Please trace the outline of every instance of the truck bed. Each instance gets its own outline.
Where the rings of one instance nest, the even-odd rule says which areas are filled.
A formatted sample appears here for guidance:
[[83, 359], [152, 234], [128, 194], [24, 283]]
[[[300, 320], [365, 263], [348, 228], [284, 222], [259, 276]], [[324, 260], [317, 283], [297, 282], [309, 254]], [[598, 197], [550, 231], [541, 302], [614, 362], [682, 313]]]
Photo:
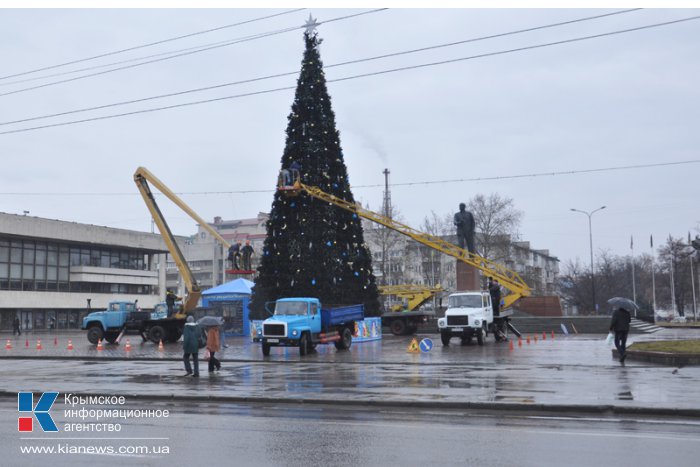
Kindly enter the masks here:
[[415, 316], [436, 316], [435, 311], [431, 310], [419, 310], [409, 311], [404, 310], [400, 311], [386, 311], [382, 313], [381, 317], [394, 318], [406, 317]]
[[359, 321], [364, 319], [364, 310], [363, 305], [360, 304], [356, 305], [351, 305], [326, 308], [321, 308], [321, 320], [322, 328], [325, 329], [352, 321]]

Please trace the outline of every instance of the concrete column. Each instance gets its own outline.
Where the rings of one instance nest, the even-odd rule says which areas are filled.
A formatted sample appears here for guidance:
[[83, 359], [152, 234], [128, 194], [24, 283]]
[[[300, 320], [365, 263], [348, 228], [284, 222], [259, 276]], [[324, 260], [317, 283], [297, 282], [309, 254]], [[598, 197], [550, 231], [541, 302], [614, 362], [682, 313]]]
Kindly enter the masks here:
[[159, 297], [161, 302], [165, 300], [165, 296], [167, 288], [166, 285], [166, 271], [167, 265], [166, 260], [167, 256], [164, 254], [158, 254], [158, 260], [157, 258], [158, 266], [158, 277]]

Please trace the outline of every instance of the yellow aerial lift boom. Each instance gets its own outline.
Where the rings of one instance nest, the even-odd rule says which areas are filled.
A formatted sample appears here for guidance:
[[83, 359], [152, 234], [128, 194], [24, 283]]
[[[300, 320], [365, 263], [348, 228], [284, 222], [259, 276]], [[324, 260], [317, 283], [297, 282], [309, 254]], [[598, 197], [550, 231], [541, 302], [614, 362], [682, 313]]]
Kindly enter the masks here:
[[[418, 284], [406, 284], [402, 285], [384, 285], [378, 286], [378, 290], [381, 295], [394, 295], [402, 299], [406, 299], [408, 303], [406, 307], [408, 311], [414, 311], [424, 303], [437, 294], [446, 291], [439, 285], [434, 287]], [[391, 306], [392, 311], [402, 311], [403, 305]]]
[[395, 231], [407, 236], [420, 243], [441, 252], [480, 270], [489, 276], [497, 280], [512, 293], [504, 297], [504, 304], [502, 309], [507, 309], [516, 301], [522, 297], [528, 297], [531, 293], [531, 289], [520, 277], [518, 273], [507, 268], [500, 264], [477, 255], [435, 236], [421, 232], [397, 221], [364, 208], [359, 204], [352, 203], [325, 192], [316, 187], [305, 185], [297, 178], [292, 185], [286, 186], [280, 183], [279, 190], [287, 195], [294, 196], [303, 191], [315, 198], [327, 202], [354, 213], [361, 217], [382, 225]]
[[153, 194], [149, 186], [149, 182], [219, 241], [228, 249], [231, 245], [215, 230], [162, 182], [144, 167], [139, 167], [134, 174], [134, 180], [169, 251], [179, 271], [185, 285], [187, 296], [179, 313], [175, 318], [184, 318], [185, 314], [195, 308], [201, 295], [201, 290], [169, 227], [156, 202]]

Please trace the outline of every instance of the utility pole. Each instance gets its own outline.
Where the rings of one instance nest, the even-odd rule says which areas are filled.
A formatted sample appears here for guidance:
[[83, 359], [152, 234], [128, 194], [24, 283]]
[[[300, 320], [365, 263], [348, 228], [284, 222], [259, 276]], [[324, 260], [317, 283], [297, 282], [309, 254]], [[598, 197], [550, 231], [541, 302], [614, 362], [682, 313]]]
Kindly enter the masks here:
[[[382, 232], [381, 236], [382, 240], [382, 259], [383, 279], [384, 285], [391, 285], [389, 279], [389, 273], [391, 266], [389, 259], [389, 237], [390, 233], [388, 228], [386, 226], [382, 226]], [[390, 172], [388, 168], [385, 168], [383, 172], [385, 179], [385, 189], [383, 195], [383, 205], [382, 210], [385, 217], [391, 219], [391, 197], [389, 189], [389, 176]]]
[[669, 245], [671, 254], [670, 275], [671, 300], [673, 317], [675, 317], [677, 313], [677, 310], [675, 294], [674, 271], [675, 257], [675, 253], [673, 243], [673, 239], [669, 233]]
[[591, 267], [591, 282], [592, 292], [593, 308], [595, 313], [597, 313], [598, 309], [596, 301], [595, 286], [594, 260], [593, 253], [592, 230], [592, 223], [591, 219], [593, 214], [601, 210], [606, 208], [606, 206], [602, 206], [590, 212], [589, 212], [572, 208], [569, 210], [576, 212], [582, 213], [588, 216], [589, 226], [590, 257]]
[[652, 252], [651, 268], [652, 278], [652, 303], [654, 315], [655, 320], [656, 305], [655, 282], [655, 267], [654, 263], [655, 255], [653, 247], [653, 234], [650, 237], [650, 245]]
[[[631, 237], [631, 241], [630, 245], [632, 253], [631, 255], [632, 269], [632, 280], [633, 296], [633, 300], [636, 304], [636, 289], [635, 268], [634, 252], [633, 241], [633, 237]], [[636, 308], [635, 311], [635, 318], [637, 314]]]

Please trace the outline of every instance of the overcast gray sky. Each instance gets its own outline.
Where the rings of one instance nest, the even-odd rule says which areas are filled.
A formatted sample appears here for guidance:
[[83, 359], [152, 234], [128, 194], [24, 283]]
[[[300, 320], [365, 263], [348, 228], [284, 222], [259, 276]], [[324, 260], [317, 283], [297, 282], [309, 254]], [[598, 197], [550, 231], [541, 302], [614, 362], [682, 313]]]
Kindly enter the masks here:
[[[578, 258], [589, 264], [588, 217], [569, 209], [593, 210], [605, 204], [607, 208], [593, 216], [594, 249], [627, 255], [633, 234], [636, 252], [649, 252], [649, 235], [658, 246], [670, 234], [684, 237], [698, 232], [700, 113], [700, 20], [617, 35], [338, 82], [328, 83], [354, 196], [376, 210], [381, 206], [384, 167], [391, 170], [392, 200], [408, 224], [417, 227], [431, 210], [441, 215], [455, 212], [458, 204], [477, 194], [497, 193], [512, 198], [523, 214], [520, 237], [564, 260]], [[183, 198], [205, 219], [250, 217], [269, 210], [285, 140], [285, 130], [303, 50], [302, 28], [174, 59], [0, 97], [0, 123], [289, 72], [288, 76], [119, 107], [1, 126], [0, 132], [285, 87], [293, 89], [155, 112], [25, 132], [0, 135], [2, 159], [0, 211], [146, 231], [150, 231], [150, 218], [132, 180], [133, 171], [142, 164], [178, 193], [229, 192], [222, 194], [183, 194]], [[393, 9], [320, 25], [321, 53], [328, 81], [371, 72], [479, 55], [610, 32], [700, 15], [700, 10], [643, 10], [574, 24], [337, 67], [328, 65], [582, 18], [617, 10], [484, 9]], [[214, 10], [45, 10], [5, 9], [0, 13], [0, 45], [3, 77], [285, 11], [244, 9]], [[311, 12], [320, 22], [367, 10], [311, 9], [41, 72], [0, 79], [0, 94], [109, 69], [115, 66], [31, 81], [24, 80], [301, 26]], [[162, 206], [175, 233], [188, 235], [196, 231], [192, 220], [163, 201]], [[554, 176], [507, 178], [512, 176], [682, 162], [694, 163]], [[400, 184], [443, 180], [438, 184]]]

